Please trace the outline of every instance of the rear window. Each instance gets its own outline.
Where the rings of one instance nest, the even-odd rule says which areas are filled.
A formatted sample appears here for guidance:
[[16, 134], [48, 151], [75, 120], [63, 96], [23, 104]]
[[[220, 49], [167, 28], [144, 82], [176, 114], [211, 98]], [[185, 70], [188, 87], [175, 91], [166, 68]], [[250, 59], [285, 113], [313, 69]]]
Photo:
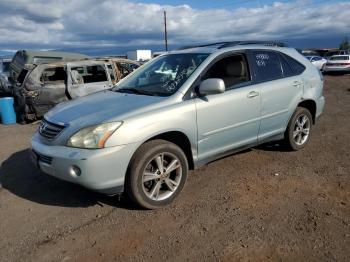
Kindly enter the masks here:
[[256, 81], [261, 82], [273, 80], [284, 77], [283, 76], [283, 74], [281, 64], [278, 56], [275, 52], [260, 50], [262, 51], [253, 51], [252, 54], [253, 52], [254, 61], [256, 69]]
[[330, 60], [334, 61], [341, 60], [349, 60], [349, 56], [333, 56], [335, 57], [331, 57]]
[[304, 65], [287, 55], [283, 54], [282, 55], [283, 57], [289, 65], [292, 70], [294, 74], [294, 75], [298, 75], [304, 72], [305, 68], [306, 69]]

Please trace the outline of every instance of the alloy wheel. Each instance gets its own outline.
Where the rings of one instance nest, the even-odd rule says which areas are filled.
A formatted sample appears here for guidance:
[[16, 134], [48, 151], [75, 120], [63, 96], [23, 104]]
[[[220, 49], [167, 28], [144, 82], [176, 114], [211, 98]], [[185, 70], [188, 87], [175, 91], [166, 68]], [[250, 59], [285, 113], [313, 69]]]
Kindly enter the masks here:
[[163, 152], [153, 157], [151, 161], [147, 164], [142, 175], [142, 185], [143, 191], [148, 198], [154, 201], [161, 201], [166, 199], [172, 196], [178, 187], [180, 183], [182, 176], [182, 168], [180, 160], [173, 154], [167, 152]]
[[293, 132], [293, 138], [295, 143], [299, 146], [303, 145], [307, 140], [309, 136], [310, 130], [311, 125], [310, 120], [308, 116], [304, 114], [302, 114], [298, 116], [295, 122]]

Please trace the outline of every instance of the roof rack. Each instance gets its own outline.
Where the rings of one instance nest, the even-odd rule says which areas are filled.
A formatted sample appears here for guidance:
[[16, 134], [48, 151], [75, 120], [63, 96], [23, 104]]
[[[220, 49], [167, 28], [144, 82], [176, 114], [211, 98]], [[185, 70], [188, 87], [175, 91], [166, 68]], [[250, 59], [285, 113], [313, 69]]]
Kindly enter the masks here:
[[285, 43], [277, 41], [228, 41], [224, 42], [220, 42], [212, 43], [197, 45], [191, 45], [182, 47], [176, 50], [182, 50], [194, 48], [206, 47], [217, 46], [217, 49], [221, 49], [223, 48], [235, 46], [240, 45], [261, 45], [268, 46], [283, 47], [287, 47], [287, 45]]
[[181, 50], [194, 48], [207, 47], [218, 45], [219, 47], [225, 44], [231, 43], [229, 42], [217, 42], [213, 43], [203, 44], [194, 45], [190, 45], [181, 47], [176, 50]]
[[285, 43], [276, 41], [235, 41], [233, 42], [229, 42], [225, 44], [224, 44], [217, 49], [219, 49], [223, 48], [228, 47], [239, 45], [262, 45], [266, 46], [283, 47], [287, 47], [287, 45]]

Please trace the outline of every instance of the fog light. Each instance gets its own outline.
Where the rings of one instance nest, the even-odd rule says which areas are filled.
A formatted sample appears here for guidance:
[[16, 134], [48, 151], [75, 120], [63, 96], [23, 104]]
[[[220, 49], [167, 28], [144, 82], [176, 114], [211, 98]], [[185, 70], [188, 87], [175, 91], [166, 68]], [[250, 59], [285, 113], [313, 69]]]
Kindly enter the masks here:
[[74, 165], [70, 167], [69, 170], [70, 175], [74, 177], [82, 175], [81, 174], [81, 169], [77, 166]]

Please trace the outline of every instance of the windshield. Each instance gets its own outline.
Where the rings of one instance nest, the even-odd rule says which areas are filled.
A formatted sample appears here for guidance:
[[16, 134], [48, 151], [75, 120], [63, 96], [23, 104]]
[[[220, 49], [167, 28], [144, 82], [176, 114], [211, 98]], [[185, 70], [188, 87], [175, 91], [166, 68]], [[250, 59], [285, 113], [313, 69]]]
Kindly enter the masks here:
[[143, 66], [135, 73], [118, 84], [114, 91], [121, 92], [127, 92], [145, 95], [168, 96], [174, 94], [199, 66], [210, 54], [196, 53], [188, 53], [186, 54], [170, 54], [159, 57], [147, 64]]

